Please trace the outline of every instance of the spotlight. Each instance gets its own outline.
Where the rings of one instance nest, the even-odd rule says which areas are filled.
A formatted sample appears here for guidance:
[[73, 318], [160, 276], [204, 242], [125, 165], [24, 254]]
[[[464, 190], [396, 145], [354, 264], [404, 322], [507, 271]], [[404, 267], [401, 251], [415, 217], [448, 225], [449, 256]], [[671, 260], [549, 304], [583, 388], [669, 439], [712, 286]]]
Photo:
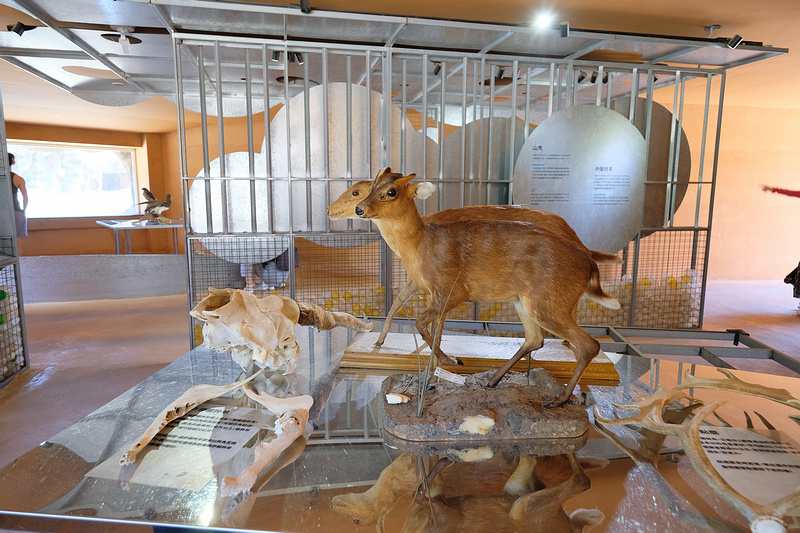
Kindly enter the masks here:
[[310, 0], [300, 0], [300, 9], [302, 13], [306, 14], [310, 13], [312, 9], [311, 7]]
[[438, 75], [441, 70], [441, 64], [437, 62], [435, 63], [434, 64], [433, 73], [434, 75]]
[[37, 28], [37, 26], [33, 26], [27, 25], [21, 22], [16, 22], [15, 24], [7, 26], [8, 31], [14, 32], [21, 37], [25, 31], [33, 30]]
[[504, 75], [504, 68], [499, 66], [496, 76], [497, 79], [502, 79]]
[[569, 22], [567, 21], [562, 21], [559, 26], [560, 32], [560, 36], [563, 38], [568, 37], [570, 33], [570, 29]]
[[539, 28], [544, 29], [548, 28], [552, 25], [553, 17], [550, 13], [541, 13], [536, 17], [535, 21], [535, 25]]
[[590, 83], [595, 83], [597, 79], [598, 75], [598, 73], [597, 71], [593, 71], [590, 78]]
[[280, 58], [281, 52], [276, 50], [272, 52], [271, 59], [274, 62], [279, 62], [280, 60]]
[[287, 56], [288, 62], [292, 63], [295, 62], [295, 54], [292, 52], [287, 52]]
[[294, 58], [297, 63], [301, 65], [305, 64], [304, 63], [304, 58], [301, 52], [294, 52]]
[[736, 49], [743, 41], [743, 38], [739, 35], [737, 34], [735, 35], [726, 42], [728, 48], [732, 49]]
[[587, 77], [587, 75], [585, 71], [580, 71], [580, 72], [577, 78], [577, 82], [580, 83], [584, 81]]

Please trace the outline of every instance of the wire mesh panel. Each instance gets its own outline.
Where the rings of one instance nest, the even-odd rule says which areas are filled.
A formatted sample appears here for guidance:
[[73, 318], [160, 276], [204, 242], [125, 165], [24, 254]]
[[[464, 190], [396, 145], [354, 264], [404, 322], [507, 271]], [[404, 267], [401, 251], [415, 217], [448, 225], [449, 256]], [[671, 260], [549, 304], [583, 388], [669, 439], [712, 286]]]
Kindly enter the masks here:
[[386, 314], [386, 289], [384, 277], [381, 270], [381, 258], [383, 253], [380, 238], [375, 234], [365, 235], [331, 234], [296, 239], [300, 265], [296, 271], [294, 298], [300, 301], [316, 303], [330, 310], [344, 312], [363, 317], [374, 317]]
[[[633, 61], [615, 53], [559, 60], [519, 54], [447, 52], [447, 47], [426, 49], [322, 43], [179, 35], [175, 36], [180, 106], [201, 113], [202, 128], [188, 132], [181, 120], [183, 182], [188, 238], [194, 251], [190, 266], [194, 300], [210, 281], [228, 286], [284, 294], [362, 316], [385, 315], [392, 297], [409, 280], [399, 260], [380, 239], [378, 228], [354, 215], [358, 197], [350, 190], [385, 167], [438, 184], [437, 193], [418, 205], [421, 215], [461, 206], [524, 203], [541, 198], [575, 228], [583, 227], [588, 210], [569, 201], [565, 192], [525, 190], [530, 176], [544, 176], [528, 163], [535, 155], [537, 130], [573, 109], [598, 109], [630, 128], [643, 147], [641, 184], [634, 186], [629, 176], [615, 174], [615, 161], [589, 165], [590, 176], [572, 176], [589, 184], [593, 205], [618, 207], [614, 216], [589, 223], [593, 231], [614, 236], [620, 244], [607, 247], [578, 232], [588, 247], [617, 255], [622, 263], [601, 265], [602, 286], [622, 303], [622, 310], [610, 310], [582, 300], [578, 310], [581, 324], [695, 328], [702, 325], [702, 303], [711, 221], [719, 116], [710, 112], [724, 93], [724, 70]], [[700, 139], [691, 139], [701, 150], [693, 154], [683, 126], [686, 84], [706, 89]], [[451, 318], [503, 321], [517, 321], [513, 304], [506, 302], [464, 303], [451, 312]], [[415, 294], [401, 307], [400, 317], [417, 317], [426, 306], [426, 294]], [[593, 145], [561, 159], [599, 158], [607, 149]], [[268, 275], [281, 258], [285, 280], [258, 282], [258, 275]], [[569, 173], [562, 169], [546, 178], [560, 179]], [[615, 139], [613, 132], [600, 138]]]
[[0, 386], [20, 371], [28, 367], [23, 344], [23, 338], [21, 306], [18, 296], [15, 272], [16, 272], [17, 264], [8, 264], [0, 267]]

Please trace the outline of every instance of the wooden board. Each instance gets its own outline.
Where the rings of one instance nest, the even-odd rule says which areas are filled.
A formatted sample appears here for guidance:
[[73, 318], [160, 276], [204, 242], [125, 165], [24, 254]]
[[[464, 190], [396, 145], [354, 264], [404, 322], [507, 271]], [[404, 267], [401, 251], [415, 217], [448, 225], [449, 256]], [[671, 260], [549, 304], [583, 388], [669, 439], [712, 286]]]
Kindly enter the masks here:
[[[341, 369], [369, 369], [414, 372], [427, 363], [430, 349], [425, 346], [421, 351], [422, 361], [415, 352], [418, 343], [425, 345], [418, 335], [390, 332], [380, 349], [373, 348], [379, 333], [369, 332], [358, 335], [344, 352], [340, 365]], [[523, 340], [519, 338], [482, 336], [478, 335], [443, 335], [442, 348], [446, 354], [460, 358], [464, 365], [439, 365], [449, 371], [462, 374], [469, 374], [498, 369], [516, 353]], [[543, 347], [533, 353], [532, 367], [546, 368], [558, 381], [568, 381], [577, 365], [573, 351], [557, 339], [546, 339]], [[588, 367], [580, 380], [581, 384], [614, 385], [619, 383], [619, 377], [610, 359], [601, 351]], [[529, 365], [524, 358], [511, 369], [517, 372], [526, 372]]]

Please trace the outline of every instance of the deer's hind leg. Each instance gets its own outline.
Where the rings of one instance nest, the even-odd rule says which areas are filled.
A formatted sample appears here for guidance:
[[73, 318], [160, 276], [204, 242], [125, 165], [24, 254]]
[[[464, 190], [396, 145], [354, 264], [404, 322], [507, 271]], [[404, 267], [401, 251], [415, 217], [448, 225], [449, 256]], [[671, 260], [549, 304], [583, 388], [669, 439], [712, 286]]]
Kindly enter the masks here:
[[599, 342], [583, 330], [570, 315], [566, 315], [559, 321], [553, 319], [558, 317], [550, 317], [542, 324], [550, 332], [568, 341], [570, 349], [575, 353], [577, 363], [574, 371], [568, 383], [559, 398], [550, 405], [559, 406], [565, 404], [569, 399], [582, 375], [599, 352], [600, 346]]
[[522, 323], [525, 333], [525, 340], [518, 350], [506, 364], [497, 371], [488, 382], [488, 386], [492, 387], [496, 386], [505, 374], [521, 359], [532, 352], [541, 348], [544, 342], [544, 333], [541, 327], [534, 318], [532, 302], [527, 298], [522, 298], [515, 302], [515, 307]]

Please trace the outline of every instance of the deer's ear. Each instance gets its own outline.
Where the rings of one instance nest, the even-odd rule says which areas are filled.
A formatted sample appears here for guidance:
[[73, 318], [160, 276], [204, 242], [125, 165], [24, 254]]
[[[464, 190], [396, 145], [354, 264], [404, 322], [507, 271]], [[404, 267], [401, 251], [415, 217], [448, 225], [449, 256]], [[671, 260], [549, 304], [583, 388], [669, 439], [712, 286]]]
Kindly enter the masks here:
[[425, 199], [432, 195], [436, 191], [437, 187], [436, 185], [430, 182], [421, 182], [417, 184], [415, 191], [415, 196], [420, 199]]
[[406, 176], [401, 176], [393, 179], [391, 180], [393, 184], [394, 185], [400, 187], [398, 186], [403, 186], [407, 184], [411, 181], [416, 177], [416, 174], [410, 174]]
[[376, 176], [376, 178], [381, 176], [385, 174], [391, 173], [391, 167], [385, 167], [379, 171]]

